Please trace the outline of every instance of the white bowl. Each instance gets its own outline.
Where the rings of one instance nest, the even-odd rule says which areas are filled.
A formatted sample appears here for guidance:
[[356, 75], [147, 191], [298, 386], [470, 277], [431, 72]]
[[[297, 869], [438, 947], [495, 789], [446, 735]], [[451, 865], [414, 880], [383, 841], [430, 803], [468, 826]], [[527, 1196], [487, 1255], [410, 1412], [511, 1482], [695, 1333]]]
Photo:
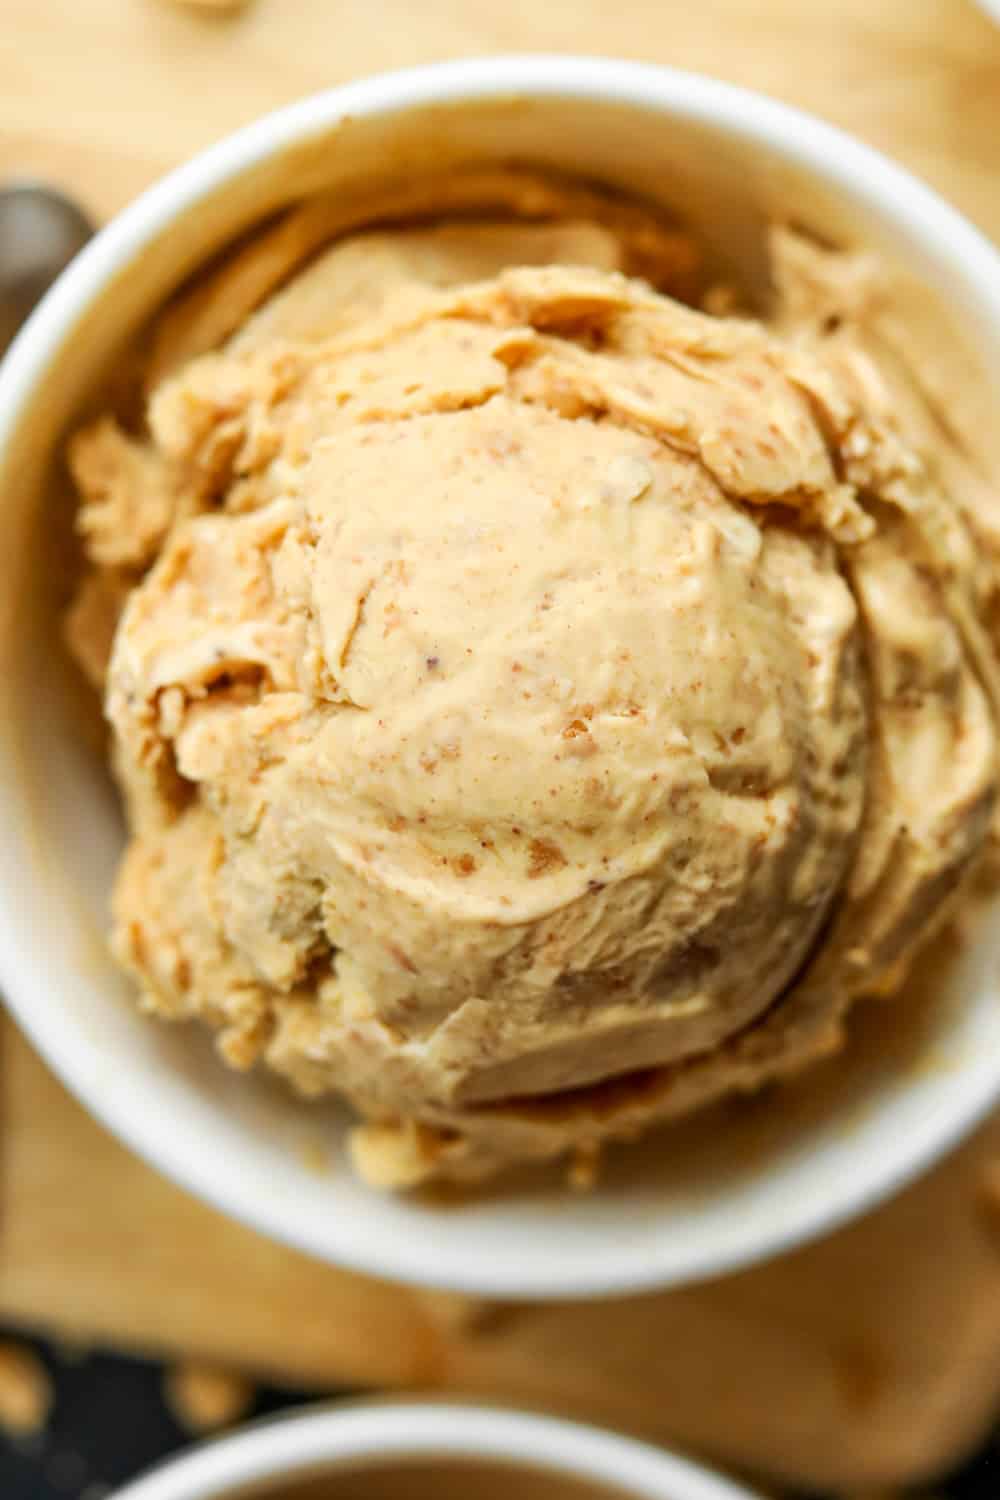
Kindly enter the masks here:
[[[1000, 1093], [999, 916], [942, 982], [947, 1002], [916, 1009], [909, 1001], [862, 1015], [846, 1059], [778, 1097], [664, 1132], [619, 1155], [596, 1192], [575, 1197], [553, 1178], [509, 1185], [460, 1207], [375, 1195], [352, 1176], [341, 1151], [344, 1118], [332, 1107], [300, 1104], [266, 1081], [227, 1075], [201, 1036], [141, 1020], [103, 944], [108, 890], [122, 838], [116, 803], [102, 766], [77, 732], [72, 684], [58, 641], [53, 585], [53, 465], [66, 427], [123, 341], [191, 268], [230, 237], [298, 194], [351, 180], [503, 155], [578, 169], [675, 204], [725, 259], [742, 266], [759, 266], [763, 220], [790, 213], [830, 237], [879, 245], [937, 290], [996, 373], [1000, 355], [1000, 260], [983, 239], [937, 197], [878, 155], [808, 116], [717, 82], [658, 68], [600, 60], [520, 57], [444, 65], [375, 78], [309, 99], [248, 127], [170, 175], [107, 227], [62, 278], [25, 328], [0, 372], [0, 471], [7, 575], [0, 597], [0, 978], [13, 1011], [57, 1072], [107, 1126], [178, 1182], [255, 1228], [322, 1258], [380, 1275], [486, 1295], [568, 1297], [631, 1291], [715, 1275], [797, 1244], [864, 1210], [925, 1167], [970, 1129]], [[332, 1156], [326, 1175], [307, 1164], [319, 1145]]]
[[375, 1403], [309, 1411], [255, 1424], [240, 1433], [205, 1445], [126, 1486], [113, 1500], [248, 1500], [251, 1494], [270, 1500], [271, 1487], [317, 1479], [350, 1478], [350, 1500], [366, 1500], [365, 1472], [379, 1471], [379, 1496], [389, 1492], [393, 1470], [402, 1465], [466, 1462], [488, 1466], [514, 1466], [510, 1490], [534, 1496], [538, 1484], [540, 1500], [545, 1500], [544, 1477], [608, 1487], [615, 1500], [756, 1500], [749, 1492], [691, 1462], [654, 1447], [587, 1426], [511, 1410], [429, 1403]]

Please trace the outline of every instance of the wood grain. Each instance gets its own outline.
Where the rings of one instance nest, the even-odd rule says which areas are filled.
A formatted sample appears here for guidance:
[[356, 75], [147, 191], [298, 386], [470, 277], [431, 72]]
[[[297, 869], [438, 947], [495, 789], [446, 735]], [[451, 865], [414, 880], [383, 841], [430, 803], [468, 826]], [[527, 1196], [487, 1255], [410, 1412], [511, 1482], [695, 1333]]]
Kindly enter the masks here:
[[[83, 1115], [8, 1024], [2, 1033], [3, 1133], [0, 1316], [81, 1337], [229, 1360], [282, 1378], [316, 1384], [418, 1385], [503, 1393], [588, 1414], [702, 1448], [725, 1461], [815, 1484], [887, 1482], [933, 1469], [977, 1437], [1000, 1395], [1000, 1193], [989, 1176], [1000, 1153], [1000, 1121], [995, 1121], [947, 1167], [862, 1224], [774, 1265], [706, 1287], [623, 1303], [547, 1308], [497, 1308], [412, 1292], [320, 1266], [222, 1220], [152, 1173]], [[0, 0], [0, 178], [36, 174], [63, 185], [104, 218], [169, 167], [243, 122], [303, 94], [375, 70], [460, 55], [565, 49], [658, 61], [710, 72], [811, 109], [898, 157], [1000, 240], [1000, 35], [968, 0], [696, 0], [550, 0], [542, 6], [503, 6], [468, 0], [256, 0], [232, 17], [151, 0]]]

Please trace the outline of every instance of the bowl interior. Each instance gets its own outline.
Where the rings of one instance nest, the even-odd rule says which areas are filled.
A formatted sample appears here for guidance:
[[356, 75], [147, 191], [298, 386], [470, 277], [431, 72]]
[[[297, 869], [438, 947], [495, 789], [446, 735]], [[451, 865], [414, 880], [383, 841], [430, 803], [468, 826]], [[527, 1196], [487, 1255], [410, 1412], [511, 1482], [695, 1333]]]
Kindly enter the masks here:
[[297, 1102], [268, 1080], [229, 1075], [199, 1032], [163, 1028], [140, 1019], [104, 944], [108, 894], [122, 839], [121, 818], [98, 751], [83, 730], [81, 690], [59, 647], [59, 535], [68, 514], [59, 458], [62, 439], [121, 347], [186, 273], [225, 241], [296, 197], [321, 188], [344, 188], [471, 159], [518, 158], [579, 171], [663, 200], [705, 236], [718, 258], [763, 286], [763, 225], [790, 216], [832, 239], [877, 245], [942, 293], [973, 339], [1000, 349], [1000, 312], [962, 271], [951, 231], [961, 223], [864, 152], [841, 158], [836, 136], [730, 91], [645, 70], [589, 65], [538, 93], [529, 63], [515, 59], [468, 98], [474, 68], [439, 70], [437, 82], [358, 87], [254, 127], [148, 194], [79, 260], [29, 326], [0, 379], [0, 481], [6, 530], [0, 612], [0, 975], [13, 1010], [64, 1080], [121, 1136], [181, 1183], [258, 1229], [324, 1258], [388, 1276], [492, 1295], [591, 1295], [675, 1283], [732, 1268], [817, 1233], [889, 1191], [957, 1137], [993, 1101], [1000, 1081], [1000, 913], [986, 916], [980, 939], [931, 975], [932, 983], [858, 1015], [848, 1057], [774, 1096], [718, 1111], [617, 1154], [594, 1193], [571, 1196], [555, 1175], [535, 1174], [464, 1202], [377, 1196], [352, 1177], [343, 1149], [345, 1118], [335, 1107]]

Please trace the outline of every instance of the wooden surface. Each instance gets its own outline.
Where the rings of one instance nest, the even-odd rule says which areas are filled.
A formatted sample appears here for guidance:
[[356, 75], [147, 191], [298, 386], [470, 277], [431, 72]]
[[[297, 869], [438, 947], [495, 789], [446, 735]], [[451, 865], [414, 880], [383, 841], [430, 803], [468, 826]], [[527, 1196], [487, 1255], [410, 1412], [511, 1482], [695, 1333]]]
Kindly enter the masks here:
[[566, 50], [658, 61], [716, 74], [811, 109], [900, 158], [1000, 239], [997, 126], [1000, 103], [1000, 34], [970, 0], [546, 0], [541, 5], [477, 0], [253, 0], [232, 19], [163, 0], [0, 0], [0, 173], [38, 172], [66, 183], [101, 217], [114, 211], [163, 170], [249, 119], [302, 94], [380, 69], [464, 55], [533, 50]]
[[818, 1489], [888, 1484], [937, 1473], [978, 1443], [1000, 1401], [1000, 1115], [946, 1165], [875, 1214], [818, 1244], [757, 1269], [704, 1286], [625, 1300], [543, 1306], [474, 1304], [460, 1297], [416, 1292], [326, 1268], [229, 1223], [152, 1173], [93, 1123], [49, 1075], [16, 1031], [4, 1032], [3, 1197], [0, 1243], [0, 1318], [69, 1337], [162, 1353], [188, 1352], [317, 1389], [362, 1385], [423, 1388], [497, 1396], [564, 1411], [703, 1452], [723, 1464]]
[[[156, 1177], [86, 1119], [9, 1028], [3, 1035], [3, 1200], [0, 1224], [0, 1315], [73, 1333], [160, 1349], [190, 1349], [298, 1380], [458, 1386], [552, 1401], [712, 1450], [723, 1458], [812, 1480], [880, 1480], [935, 1465], [976, 1434], [1000, 1391], [1000, 1254], [976, 1196], [1000, 1142], [997, 1123], [950, 1170], [872, 1221], [774, 1267], [696, 1291], [589, 1309], [482, 1309], [455, 1298], [423, 1296], [320, 1267], [229, 1225]], [[662, 61], [711, 72], [810, 108], [899, 157], [1000, 240], [1000, 35], [968, 0], [554, 0], [532, 6], [467, 0], [256, 0], [233, 18], [155, 0], [0, 0], [0, 177], [30, 173], [61, 183], [104, 218], [162, 171], [232, 128], [299, 95], [376, 69], [469, 54], [524, 50], [570, 50]], [[946, 1259], [957, 1275], [943, 1277], [932, 1228], [947, 1224]], [[897, 1271], [900, 1244], [919, 1247]]]

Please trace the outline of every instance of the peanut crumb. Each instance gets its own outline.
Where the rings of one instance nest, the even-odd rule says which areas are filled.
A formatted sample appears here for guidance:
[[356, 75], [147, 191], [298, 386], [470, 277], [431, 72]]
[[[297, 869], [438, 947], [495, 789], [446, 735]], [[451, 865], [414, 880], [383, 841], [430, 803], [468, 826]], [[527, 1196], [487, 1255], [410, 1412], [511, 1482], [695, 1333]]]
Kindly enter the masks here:
[[52, 1404], [52, 1385], [47, 1371], [38, 1356], [27, 1346], [13, 1341], [3, 1341], [0, 1345], [0, 1427], [11, 1437], [26, 1436], [38, 1432], [45, 1426]]
[[536, 838], [530, 842], [528, 877], [534, 879], [567, 866], [567, 861], [561, 849], [554, 843], [546, 839]]
[[164, 1378], [164, 1396], [168, 1406], [180, 1424], [192, 1433], [201, 1433], [231, 1425], [247, 1413], [253, 1403], [255, 1391], [252, 1382], [238, 1372], [190, 1360], [183, 1360], [169, 1368]]
[[427, 1181], [434, 1173], [436, 1160], [460, 1144], [445, 1133], [414, 1121], [391, 1121], [371, 1122], [355, 1127], [350, 1134], [349, 1142], [352, 1161], [360, 1177], [371, 1187], [384, 1190], [413, 1188]]

